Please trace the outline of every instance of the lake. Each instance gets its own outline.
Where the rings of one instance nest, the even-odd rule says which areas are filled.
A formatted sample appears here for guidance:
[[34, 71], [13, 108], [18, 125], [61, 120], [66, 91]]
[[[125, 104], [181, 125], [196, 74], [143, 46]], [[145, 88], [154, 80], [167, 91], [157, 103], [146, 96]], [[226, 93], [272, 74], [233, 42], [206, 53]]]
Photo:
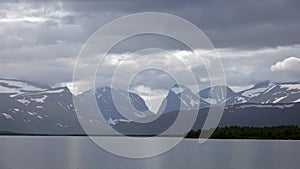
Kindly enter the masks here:
[[40, 137], [34, 136], [30, 137], [20, 136], [0, 136], [0, 168], [3, 169], [300, 169], [300, 141], [243, 140], [210, 140], [203, 144], [199, 144], [198, 140], [188, 139], [183, 140], [179, 145], [167, 152], [158, 156], [144, 159], [131, 159], [118, 156], [111, 154], [100, 148], [87, 137]]

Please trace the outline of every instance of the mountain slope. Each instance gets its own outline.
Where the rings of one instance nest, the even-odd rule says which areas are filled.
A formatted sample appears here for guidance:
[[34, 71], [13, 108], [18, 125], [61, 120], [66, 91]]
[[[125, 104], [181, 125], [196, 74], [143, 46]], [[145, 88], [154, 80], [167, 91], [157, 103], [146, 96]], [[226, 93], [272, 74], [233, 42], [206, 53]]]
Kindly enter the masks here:
[[209, 105], [209, 103], [208, 103], [195, 94], [188, 88], [184, 86], [176, 84], [169, 90], [168, 96], [167, 94], [166, 98], [163, 101], [158, 111], [160, 113], [166, 113], [181, 110], [197, 110], [201, 108], [208, 107]]
[[[105, 86], [106, 87], [102, 87], [92, 90], [88, 91], [77, 97], [82, 97], [83, 99], [87, 99], [90, 97], [94, 97], [95, 95], [100, 110], [102, 114], [107, 121], [112, 124], [116, 124], [118, 121], [123, 120], [127, 121], [128, 120], [133, 120], [137, 118], [140, 118], [153, 114], [148, 108], [146, 105], [144, 100], [138, 95], [134, 93], [112, 88]], [[123, 113], [126, 117], [122, 116]]]
[[211, 104], [222, 103], [226, 103], [226, 105], [230, 105], [234, 103], [233, 102], [234, 100], [230, 98], [235, 98], [238, 94], [231, 89], [230, 87], [226, 86], [213, 86], [208, 88], [207, 88], [203, 90], [199, 91], [199, 95], [202, 99]]
[[[184, 113], [188, 113], [192, 110], [200, 110], [194, 128], [197, 129], [201, 128], [206, 118], [209, 106], [213, 105], [217, 102], [225, 102], [226, 105], [220, 126], [240, 125], [246, 126], [299, 125], [300, 113], [300, 83], [272, 83], [268, 81], [261, 82], [246, 90], [239, 92], [235, 92], [228, 87], [224, 86], [216, 86], [200, 91], [199, 95], [195, 94], [187, 87], [178, 85], [174, 85], [170, 90], [159, 109], [158, 115], [150, 112], [143, 99], [137, 94], [107, 87], [102, 87], [88, 91], [76, 97], [74, 97], [67, 87], [53, 88], [26, 81], [22, 81], [9, 79], [0, 79], [0, 131], [8, 132], [34, 134], [83, 134], [84, 132], [77, 118], [79, 118], [100, 130], [102, 122], [95, 117], [77, 115], [73, 103], [73, 98], [91, 98], [95, 97], [99, 107], [107, 123], [111, 124], [114, 128], [121, 132], [134, 134], [138, 133], [145, 134], [157, 134], [162, 132], [172, 125], [180, 110]], [[155, 120], [147, 124], [131, 122], [136, 119], [148, 121]], [[217, 100], [213, 100], [211, 96], [216, 96]], [[88, 111], [83, 111], [86, 115]], [[89, 110], [89, 106], [88, 108], [83, 110]], [[158, 116], [162, 113], [161, 117]]]
[[[268, 126], [289, 125], [293, 125], [300, 126], [300, 103], [284, 104], [263, 104], [246, 103], [237, 105], [230, 106], [226, 106], [224, 110], [223, 115], [217, 127], [236, 126], [246, 126], [261, 127]], [[128, 135], [157, 135], [162, 133], [168, 129], [173, 123], [176, 119], [178, 115], [178, 112], [169, 112], [171, 113], [166, 113], [156, 120], [152, 122], [147, 124], [143, 124], [131, 122], [122, 122], [116, 125], [115, 128], [122, 133]], [[199, 110], [198, 115], [193, 127], [194, 130], [202, 129], [204, 125], [205, 121], [207, 117], [209, 108], [206, 108]], [[179, 129], [174, 131], [173, 131], [172, 135], [184, 135], [188, 132], [184, 132]], [[185, 113], [191, 113], [187, 110], [182, 112]], [[191, 123], [187, 121], [183, 123]]]
[[259, 103], [291, 103], [300, 102], [300, 84], [296, 83], [278, 83], [269, 87], [257, 96], [249, 99], [248, 102]]
[[0, 93], [5, 94], [11, 94], [9, 95], [13, 97], [13, 96], [28, 92], [40, 91], [52, 89], [48, 86], [40, 85], [32, 82], [26, 81], [17, 80], [13, 79], [6, 79], [0, 78]]
[[[16, 95], [11, 93], [0, 93], [0, 131], [9, 131], [18, 133], [37, 134], [82, 134], [83, 131], [77, 119], [76, 113], [75, 113], [72, 101], [72, 95], [68, 88], [56, 88], [52, 89], [47, 89], [27, 91], [22, 91]], [[33, 88], [33, 86], [26, 86], [26, 88]]]
[[[268, 81], [264, 81], [254, 85], [254, 86], [248, 89], [239, 92], [235, 92], [226, 86], [216, 86], [205, 89], [199, 92], [200, 97], [211, 104], [215, 104], [219, 100], [212, 99], [211, 95], [222, 95], [222, 93], [226, 92], [226, 96], [218, 102], [225, 102], [225, 105], [232, 105], [244, 103], [255, 103], [259, 104], [272, 103], [293, 103], [300, 102], [300, 84], [296, 82], [292, 83], [275, 83]], [[219, 97], [214, 97], [217, 98]]]

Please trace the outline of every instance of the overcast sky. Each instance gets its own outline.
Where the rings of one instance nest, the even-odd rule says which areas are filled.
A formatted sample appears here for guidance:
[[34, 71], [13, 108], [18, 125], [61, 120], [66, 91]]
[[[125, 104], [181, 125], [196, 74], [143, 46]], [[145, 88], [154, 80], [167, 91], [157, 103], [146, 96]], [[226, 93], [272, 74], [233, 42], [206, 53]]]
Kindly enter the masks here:
[[[71, 87], [72, 75], [76, 59], [83, 45], [94, 32], [111, 21], [122, 16], [139, 12], [163, 12], [173, 14], [188, 20], [204, 32], [212, 42], [220, 57], [225, 70], [227, 83], [237, 91], [263, 80], [269, 80], [277, 82], [300, 81], [300, 1], [294, 0], [234, 1], [221, 0], [215, 1], [184, 1], [180, 0], [159, 2], [146, 0], [134, 1], [121, 1], [89, 1], [85, 2], [77, 1], [36, 1], [0, 2], [0, 77], [7, 78], [13, 78], [29, 80], [52, 86], [67, 85], [74, 91], [79, 88]], [[133, 38], [116, 46], [102, 66], [103, 73], [99, 70], [99, 76], [101, 82], [109, 82], [110, 74], [122, 59], [128, 59], [124, 67], [129, 73], [132, 68], [141, 69], [140, 63], [157, 62], [158, 65], [164, 65], [174, 71], [182, 74], [182, 78], [186, 78], [179, 63], [180, 60], [185, 60], [194, 73], [198, 75], [197, 80], [201, 88], [209, 84], [203, 66], [195, 64], [190, 53], [186, 50], [182, 44], [170, 39], [153, 35]], [[165, 94], [170, 85], [170, 77], [163, 72], [156, 71], [140, 73], [132, 82], [132, 90], [142, 93], [150, 92], [157, 94], [161, 93]], [[132, 57], [126, 57], [131, 53], [147, 47], [152, 48], [160, 48], [168, 50], [169, 54], [161, 53], [143, 54], [139, 59]], [[81, 81], [75, 83], [82, 88], [89, 81], [83, 77]], [[88, 62], [92, 64], [97, 63], [97, 57]], [[187, 36], [194, 37], [187, 32]], [[121, 77], [118, 83], [122, 84]], [[180, 59], [174, 59], [174, 55]]]

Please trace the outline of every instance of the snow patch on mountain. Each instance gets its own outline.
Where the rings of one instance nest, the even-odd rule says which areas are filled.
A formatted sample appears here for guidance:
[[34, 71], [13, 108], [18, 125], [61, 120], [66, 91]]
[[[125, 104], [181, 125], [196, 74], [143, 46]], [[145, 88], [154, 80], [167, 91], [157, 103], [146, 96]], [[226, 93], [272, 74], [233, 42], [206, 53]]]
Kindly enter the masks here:
[[12, 94], [11, 97], [28, 92], [41, 91], [49, 89], [48, 87], [40, 87], [36, 85], [32, 84], [28, 83], [30, 82], [25, 82], [12, 79], [0, 79], [0, 93], [7, 93]]
[[46, 90], [39, 93], [50, 94], [54, 94], [61, 93], [65, 91], [64, 89], [56, 89], [52, 90]]
[[199, 105], [199, 101], [193, 100], [195, 99], [190, 99], [190, 106], [191, 104], [194, 108], [195, 105]]
[[300, 102], [300, 98], [296, 100], [295, 99], [294, 103], [299, 102]]
[[17, 99], [15, 100], [25, 105], [31, 104], [30, 103], [30, 101], [24, 98], [20, 99]]
[[108, 124], [115, 125], [119, 123], [120, 122], [124, 122], [128, 123], [132, 121], [131, 120], [123, 119], [113, 119], [109, 118], [109, 120], [107, 122]]
[[296, 89], [300, 90], [300, 84], [284, 84], [279, 86], [282, 88], [286, 88], [288, 90], [298, 90]]
[[273, 103], [277, 103], [281, 101], [282, 100], [288, 96], [282, 96], [284, 97], [275, 98], [277, 99], [273, 101]]
[[205, 101], [210, 104], [216, 104], [217, 102], [217, 100], [215, 99], [209, 98], [205, 98], [207, 99], [202, 99]]
[[241, 94], [246, 97], [251, 97], [249, 98], [257, 96], [261, 93], [267, 90], [269, 88], [267, 87], [263, 87], [265, 88], [260, 88], [249, 90], [246, 91]]
[[180, 87], [175, 87], [170, 90], [172, 91], [176, 94], [179, 94], [183, 92], [185, 90]]
[[1, 86], [1, 83], [0, 85], [0, 93], [21, 93], [17, 90], [12, 88], [9, 88]]
[[46, 95], [44, 95], [40, 98], [33, 98], [29, 99], [32, 100], [36, 102], [43, 103], [44, 103], [48, 96]]
[[2, 113], [2, 114], [6, 119], [11, 120], [9, 119], [14, 120], [14, 118], [10, 115], [6, 113]]

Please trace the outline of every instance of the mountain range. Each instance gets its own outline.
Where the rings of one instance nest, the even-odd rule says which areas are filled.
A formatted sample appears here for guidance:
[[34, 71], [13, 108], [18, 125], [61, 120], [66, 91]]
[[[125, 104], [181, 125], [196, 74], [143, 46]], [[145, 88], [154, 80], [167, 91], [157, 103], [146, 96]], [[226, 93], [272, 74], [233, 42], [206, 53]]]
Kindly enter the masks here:
[[[300, 82], [286, 83], [275, 83], [268, 81], [264, 81], [256, 84], [252, 87], [243, 91], [235, 92], [228, 86], [215, 86], [207, 88], [194, 94], [188, 87], [175, 84], [169, 91], [167, 95], [163, 100], [157, 114], [163, 114], [159, 118], [148, 124], [133, 122], [134, 119], [152, 118], [157, 115], [150, 111], [142, 98], [138, 94], [104, 86], [87, 91], [78, 96], [74, 96], [67, 87], [54, 88], [27, 81], [11, 79], [0, 79], [0, 131], [19, 133], [36, 134], [83, 134], [84, 132], [77, 118], [85, 118], [76, 115], [76, 111], [73, 101], [73, 97], [96, 97], [97, 103], [102, 114], [106, 121], [115, 128], [124, 133], [134, 134], [155, 134], [160, 133], [172, 125], [178, 114], [179, 110], [186, 111], [199, 110], [197, 119], [194, 128], [201, 128], [206, 118], [209, 107], [221, 103], [226, 106], [222, 119], [219, 125], [222, 126], [237, 125], [260, 126], [278, 125], [287, 124], [300, 125]], [[101, 125], [97, 119], [91, 118], [85, 120], [94, 125]], [[114, 102], [114, 98], [117, 98], [118, 106]]]

